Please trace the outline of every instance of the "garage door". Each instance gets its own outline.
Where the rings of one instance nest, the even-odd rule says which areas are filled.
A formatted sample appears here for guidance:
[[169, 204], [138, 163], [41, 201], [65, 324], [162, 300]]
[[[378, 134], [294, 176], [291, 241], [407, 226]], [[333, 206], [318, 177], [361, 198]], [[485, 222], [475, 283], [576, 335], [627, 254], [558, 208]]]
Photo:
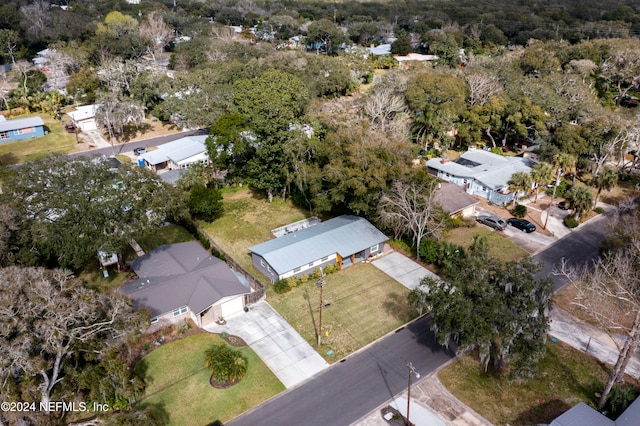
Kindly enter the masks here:
[[88, 120], [80, 123], [81, 130], [85, 131], [92, 130], [96, 130], [97, 128], [97, 126], [95, 120]]
[[241, 296], [221, 304], [222, 314], [223, 318], [227, 318], [243, 311], [243, 296]]

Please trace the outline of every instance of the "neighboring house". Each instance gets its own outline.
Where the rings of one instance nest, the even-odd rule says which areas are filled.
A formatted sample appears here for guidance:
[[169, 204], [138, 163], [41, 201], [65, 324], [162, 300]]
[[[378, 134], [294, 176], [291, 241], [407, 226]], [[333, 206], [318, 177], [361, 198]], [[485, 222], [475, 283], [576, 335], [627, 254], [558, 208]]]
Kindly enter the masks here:
[[78, 107], [73, 111], [67, 114], [71, 118], [73, 123], [76, 128], [83, 131], [96, 130], [98, 127], [96, 120], [96, 113], [99, 105], [87, 105]]
[[31, 117], [11, 120], [7, 120], [2, 116], [0, 116], [0, 143], [34, 138], [43, 136], [46, 134], [43, 120], [39, 117]]
[[609, 419], [594, 409], [582, 402], [579, 403], [552, 421], [549, 426], [636, 426], [640, 424], [640, 398], [637, 398], [615, 421]]
[[436, 190], [435, 197], [435, 201], [452, 217], [469, 217], [474, 215], [475, 211], [475, 206], [480, 203], [476, 198], [466, 192], [463, 188], [448, 182], [441, 182]]
[[192, 164], [200, 162], [204, 163], [208, 163], [209, 159], [205, 142], [208, 136], [206, 135], [198, 135], [194, 136], [188, 136], [166, 144], [160, 145], [157, 150], [151, 151], [146, 153], [141, 156], [145, 166], [156, 172], [166, 169], [170, 170], [181, 169], [186, 169]]
[[190, 318], [201, 327], [243, 311], [245, 307], [245, 295], [251, 292], [249, 284], [243, 284], [238, 275], [229, 268], [225, 262], [211, 255], [196, 241], [160, 246], [131, 262], [131, 266], [139, 278], [123, 285], [121, 291], [134, 299], [136, 307], [148, 308], [152, 316], [152, 325], [154, 329]]
[[440, 58], [436, 55], [428, 55], [413, 53], [409, 53], [406, 55], [393, 55], [394, 59], [399, 62], [399, 67], [404, 70], [408, 69], [411, 63], [417, 63], [437, 61]]
[[384, 252], [384, 243], [389, 239], [365, 219], [355, 216], [343, 215], [294, 232], [289, 233], [281, 237], [259, 244], [248, 249], [251, 253], [253, 266], [266, 276], [273, 282], [289, 277], [312, 273], [318, 268], [331, 264], [337, 264], [340, 269]]
[[440, 158], [430, 159], [426, 164], [429, 173], [449, 182], [453, 183], [464, 188], [468, 193], [480, 196], [498, 205], [503, 205], [512, 201], [517, 194], [510, 191], [508, 183], [514, 173], [520, 172], [530, 173], [534, 164], [532, 160], [520, 157], [507, 157], [482, 150], [470, 149], [454, 161]]

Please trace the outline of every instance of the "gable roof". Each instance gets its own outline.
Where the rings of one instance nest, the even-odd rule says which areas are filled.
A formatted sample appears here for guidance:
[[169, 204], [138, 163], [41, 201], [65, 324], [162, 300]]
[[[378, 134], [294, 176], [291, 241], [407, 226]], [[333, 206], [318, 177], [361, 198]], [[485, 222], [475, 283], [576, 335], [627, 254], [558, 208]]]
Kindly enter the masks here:
[[553, 421], [549, 426], [615, 426], [615, 422], [607, 418], [595, 410], [584, 403], [581, 402], [576, 405], [555, 419]]
[[0, 131], [10, 131], [27, 128], [39, 126], [45, 126], [43, 121], [40, 117], [36, 116], [34, 117], [30, 117], [10, 120], [0, 121]]
[[464, 178], [474, 179], [494, 190], [499, 190], [506, 186], [512, 175], [517, 172], [524, 172], [529, 173], [534, 163], [530, 159], [526, 159], [521, 157], [507, 157], [482, 150], [469, 150], [454, 161], [447, 161], [440, 158], [435, 158], [427, 161], [427, 167]]
[[193, 156], [206, 152], [206, 146], [205, 142], [208, 136], [209, 135], [195, 135], [182, 138], [159, 146], [157, 150], [145, 153], [141, 157], [153, 166], [170, 160], [177, 163]]
[[380, 243], [389, 240], [386, 236], [365, 219], [355, 216], [343, 215], [318, 224], [251, 247], [248, 250], [263, 257], [279, 275], [327, 256], [337, 253], [344, 258]]
[[155, 316], [165, 314], [183, 306], [188, 306], [194, 313], [200, 313], [223, 298], [250, 293], [249, 289], [243, 285], [233, 271], [221, 260], [209, 254], [197, 241], [160, 246], [130, 263], [139, 278], [124, 285], [120, 290], [134, 299], [136, 306], [146, 307]]
[[77, 107], [75, 110], [67, 113], [72, 119], [73, 121], [78, 122], [84, 120], [96, 118], [95, 117], [99, 105], [90, 104], [92, 105], [86, 105]]
[[436, 190], [434, 198], [437, 203], [441, 206], [444, 211], [450, 214], [458, 213], [466, 208], [479, 203], [479, 202], [476, 198], [469, 194], [461, 187], [452, 183], [446, 182], [441, 182]]

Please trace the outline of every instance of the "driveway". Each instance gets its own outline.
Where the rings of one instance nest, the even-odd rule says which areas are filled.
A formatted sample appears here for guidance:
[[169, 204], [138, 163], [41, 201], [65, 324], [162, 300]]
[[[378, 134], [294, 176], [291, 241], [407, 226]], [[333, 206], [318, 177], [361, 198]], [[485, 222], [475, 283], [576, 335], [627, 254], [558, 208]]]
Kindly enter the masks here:
[[430, 277], [434, 279], [440, 279], [437, 275], [405, 256], [399, 253], [394, 251], [372, 262], [372, 264], [383, 272], [402, 284], [411, 290], [417, 287], [422, 279], [426, 276]]
[[215, 323], [205, 327], [208, 332], [219, 333], [225, 332], [241, 337], [257, 354], [269, 368], [287, 388], [293, 387], [312, 377], [330, 365], [264, 300], [250, 306], [248, 312], [243, 312], [228, 318], [226, 325], [220, 325]]

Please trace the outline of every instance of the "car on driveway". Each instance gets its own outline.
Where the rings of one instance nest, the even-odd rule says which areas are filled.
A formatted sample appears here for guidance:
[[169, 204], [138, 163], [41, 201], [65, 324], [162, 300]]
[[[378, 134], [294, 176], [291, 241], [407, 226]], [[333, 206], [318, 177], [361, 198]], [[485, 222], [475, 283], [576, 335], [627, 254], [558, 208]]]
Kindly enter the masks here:
[[509, 219], [508, 218], [507, 223], [513, 227], [528, 233], [534, 232], [536, 229], [535, 225], [534, 225], [530, 222], [524, 219], [522, 219], [513, 217]]
[[558, 203], [558, 208], [560, 208], [562, 210], [567, 210], [568, 208], [566, 201], [562, 201]]
[[507, 227], [507, 223], [501, 218], [497, 216], [489, 215], [483, 215], [475, 218], [478, 222], [486, 225], [500, 231], [504, 230]]
[[138, 156], [143, 154], [146, 153], [146, 148], [144, 147], [137, 147], [136, 149], [135, 147], [133, 151], [134, 155]]

